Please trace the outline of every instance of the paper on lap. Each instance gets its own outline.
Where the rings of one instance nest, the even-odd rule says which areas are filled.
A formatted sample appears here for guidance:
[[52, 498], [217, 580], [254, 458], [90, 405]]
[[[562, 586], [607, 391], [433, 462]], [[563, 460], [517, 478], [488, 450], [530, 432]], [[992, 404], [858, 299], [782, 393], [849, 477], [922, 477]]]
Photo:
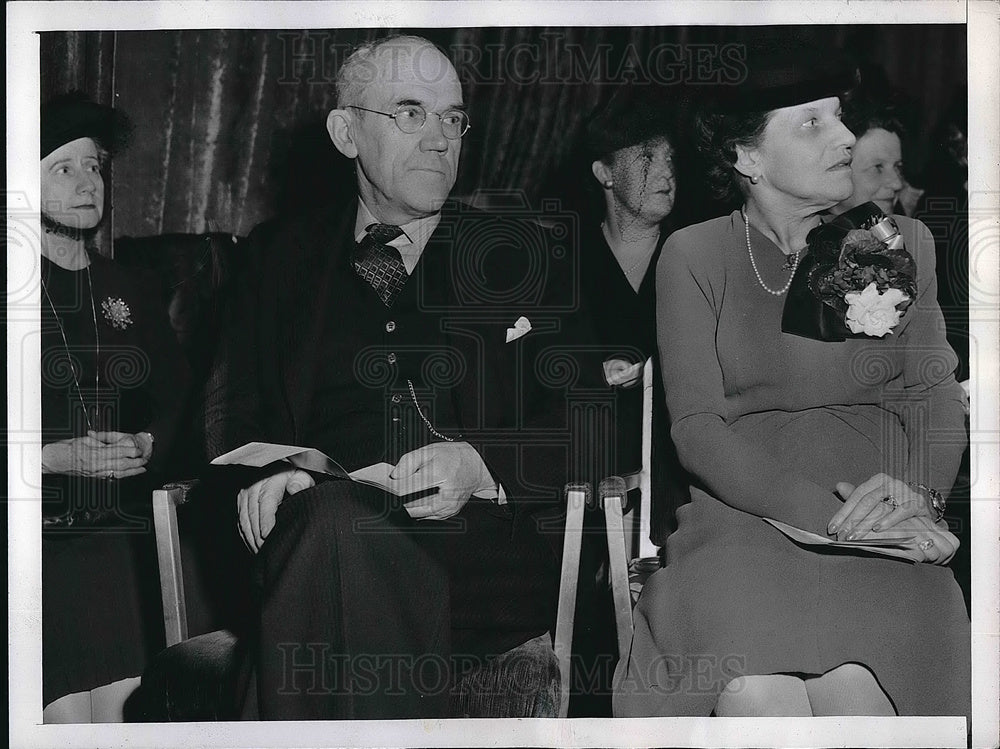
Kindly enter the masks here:
[[277, 462], [283, 462], [300, 469], [332, 476], [378, 487], [397, 496], [404, 496], [433, 488], [442, 482], [432, 480], [429, 474], [416, 473], [404, 479], [392, 479], [390, 475], [394, 466], [383, 461], [348, 473], [339, 463], [320, 451], [312, 448], [257, 442], [251, 442], [216, 458], [210, 462], [213, 466], [238, 465], [261, 468]]
[[381, 462], [357, 470], [349, 474], [350, 478], [357, 482], [377, 486], [400, 497], [431, 489], [443, 483], [442, 479], [434, 480], [428, 472], [417, 472], [403, 479], [393, 479], [389, 477], [394, 466], [385, 462]]
[[765, 517], [763, 520], [771, 525], [793, 540], [804, 545], [833, 547], [854, 550], [860, 550], [916, 562], [914, 551], [903, 545], [908, 542], [913, 540], [915, 536], [902, 536], [887, 538], [862, 539], [854, 541], [840, 541], [826, 537]]

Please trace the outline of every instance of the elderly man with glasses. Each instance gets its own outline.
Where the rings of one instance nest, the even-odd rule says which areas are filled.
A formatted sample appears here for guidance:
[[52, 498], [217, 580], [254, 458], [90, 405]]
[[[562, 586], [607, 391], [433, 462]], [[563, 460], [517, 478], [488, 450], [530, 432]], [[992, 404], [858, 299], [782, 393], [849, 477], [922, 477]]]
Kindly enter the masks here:
[[350, 471], [382, 462], [391, 465], [391, 479], [419, 492], [400, 496], [369, 485], [279, 466], [246, 480], [238, 498], [239, 529], [254, 559], [261, 596], [259, 631], [252, 645], [255, 668], [243, 715], [268, 719], [323, 719], [449, 716], [456, 712], [448, 693], [459, 677], [494, 656], [543, 636], [551, 627], [558, 577], [554, 532], [546, 539], [544, 517], [558, 500], [564, 478], [550, 465], [534, 470], [527, 438], [533, 419], [545, 421], [531, 368], [546, 340], [545, 330], [529, 331], [533, 312], [544, 306], [539, 258], [546, 253], [545, 235], [536, 223], [484, 213], [449, 201], [468, 119], [457, 74], [448, 59], [426, 39], [402, 36], [364, 45], [347, 58], [337, 77], [337, 106], [326, 119], [333, 146], [356, 164], [357, 198], [342, 206], [317, 206], [316, 214], [263, 225], [250, 234], [252, 268], [232, 307], [217, 378], [222, 448], [231, 449], [253, 440], [318, 448]]

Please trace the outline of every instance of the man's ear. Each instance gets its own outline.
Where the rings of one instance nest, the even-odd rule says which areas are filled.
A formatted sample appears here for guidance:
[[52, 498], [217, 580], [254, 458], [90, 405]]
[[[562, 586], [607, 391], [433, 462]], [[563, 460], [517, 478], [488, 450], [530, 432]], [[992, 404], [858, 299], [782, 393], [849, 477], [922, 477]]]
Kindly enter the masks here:
[[612, 175], [611, 170], [607, 164], [599, 159], [592, 162], [591, 170], [594, 176], [603, 187], [605, 183], [612, 180]]
[[741, 145], [736, 145], [735, 149], [737, 157], [734, 167], [738, 173], [755, 183], [760, 178], [762, 171], [758, 152], [754, 149]]
[[352, 136], [353, 122], [353, 114], [344, 109], [334, 109], [327, 115], [326, 126], [329, 136], [337, 149], [348, 158], [353, 159], [357, 157], [358, 150]]

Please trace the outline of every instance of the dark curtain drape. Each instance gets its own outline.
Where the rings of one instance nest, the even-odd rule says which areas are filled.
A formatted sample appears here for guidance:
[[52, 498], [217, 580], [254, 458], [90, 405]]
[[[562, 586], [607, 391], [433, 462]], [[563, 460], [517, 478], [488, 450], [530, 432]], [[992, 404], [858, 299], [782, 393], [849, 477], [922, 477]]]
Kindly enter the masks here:
[[[41, 38], [42, 97], [77, 88], [125, 110], [135, 124], [130, 148], [115, 161], [113, 176], [114, 234], [139, 236], [171, 232], [227, 231], [242, 235], [266, 217], [335, 198], [338, 191], [352, 189], [351, 163], [337, 155], [324, 132], [325, 113], [334, 105], [334, 73], [354, 43], [385, 34], [388, 30], [353, 29], [298, 31], [229, 30], [132, 32], [47, 32]], [[467, 196], [477, 189], [520, 192], [533, 205], [542, 198], [559, 197], [552, 177], [568, 158], [586, 115], [618, 85], [670, 85], [686, 83], [703, 92], [717, 86], [723, 45], [743, 43], [762, 34], [832, 39], [854, 53], [860, 62], [878, 68], [912, 100], [918, 126], [907, 149], [907, 158], [918, 165], [927, 157], [927, 134], [967, 76], [965, 26], [765, 27], [640, 27], [415, 29], [450, 52], [462, 79], [473, 125], [465, 139], [456, 193]]]

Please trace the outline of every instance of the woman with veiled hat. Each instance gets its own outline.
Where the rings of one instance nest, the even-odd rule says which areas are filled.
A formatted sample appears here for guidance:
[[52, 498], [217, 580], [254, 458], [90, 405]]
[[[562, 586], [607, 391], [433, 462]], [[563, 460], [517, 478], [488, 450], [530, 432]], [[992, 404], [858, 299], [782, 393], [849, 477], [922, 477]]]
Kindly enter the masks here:
[[[633, 474], [642, 468], [641, 439], [642, 432], [643, 364], [656, 354], [654, 271], [663, 243], [680, 222], [677, 198], [683, 148], [681, 140], [687, 108], [683, 95], [631, 84], [620, 88], [587, 119], [570, 186], [583, 193], [576, 199], [579, 218], [578, 334], [576, 355], [579, 368], [578, 386], [601, 392], [605, 410], [588, 412], [606, 420], [579, 424], [579, 438], [574, 442], [573, 459], [581, 470], [575, 476], [596, 486], [606, 476]], [[603, 585], [589, 593], [602, 600], [581, 602], [583, 613], [577, 620], [575, 651], [582, 661], [592, 657], [591, 671], [607, 677], [604, 683], [591, 685], [591, 694], [576, 701], [577, 714], [606, 715], [610, 709], [610, 663], [614, 663], [614, 624], [608, 590]], [[686, 501], [686, 488], [670, 444], [661, 389], [654, 389], [652, 485], [657, 503], [652, 532], [665, 534], [662, 527], [672, 522], [672, 508]], [[583, 579], [588, 583], [607, 560], [607, 545], [598, 513], [588, 513], [584, 546]]]
[[164, 646], [149, 495], [164, 466], [186, 389], [187, 369], [154, 285], [100, 255], [93, 244], [106, 211], [104, 175], [111, 153], [122, 144], [127, 125], [121, 113], [71, 93], [43, 104], [41, 115], [41, 256], [42, 572], [43, 698], [45, 722], [90, 721], [89, 690], [140, 674], [146, 659]]
[[599, 361], [592, 363], [586, 379], [617, 389], [617, 432], [613, 464], [606, 466], [606, 474], [636, 472], [641, 466], [639, 438], [641, 433], [642, 365], [656, 353], [655, 326], [654, 271], [665, 239], [683, 222], [677, 209], [679, 164], [685, 103], [680, 96], [642, 87], [625, 86], [593, 113], [586, 125], [584, 147], [590, 205], [581, 215], [580, 280], [579, 306]]
[[921, 223], [897, 216], [898, 232], [873, 204], [853, 215], [855, 225], [821, 224], [823, 213], [852, 194], [851, 151], [856, 139], [840, 120], [840, 94], [851, 82], [834, 57], [810, 47], [750, 48], [747, 79], [717, 112], [701, 117], [701, 146], [719, 190], [743, 203], [733, 213], [677, 232], [668, 239], [657, 268], [657, 336], [671, 431], [681, 462], [693, 476], [692, 502], [678, 511], [678, 528], [666, 544], [666, 567], [649, 578], [636, 608], [634, 640], [616, 675], [616, 716], [683, 715], [758, 716], [842, 715], [968, 715], [970, 695], [970, 628], [962, 594], [947, 564], [958, 544], [941, 516], [964, 446], [962, 391], [953, 376], [956, 360], [944, 337], [936, 295], [933, 239]]

